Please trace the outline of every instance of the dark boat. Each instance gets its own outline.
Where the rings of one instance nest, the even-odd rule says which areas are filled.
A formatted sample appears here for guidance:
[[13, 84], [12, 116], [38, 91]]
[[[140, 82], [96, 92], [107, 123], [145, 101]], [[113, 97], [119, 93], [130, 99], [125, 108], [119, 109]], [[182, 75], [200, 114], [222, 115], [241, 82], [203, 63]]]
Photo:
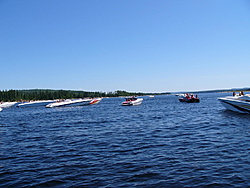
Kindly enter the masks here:
[[195, 103], [199, 103], [200, 101], [200, 100], [197, 95], [195, 96], [192, 94], [190, 94], [186, 93], [184, 97], [180, 98], [179, 99], [180, 102]]

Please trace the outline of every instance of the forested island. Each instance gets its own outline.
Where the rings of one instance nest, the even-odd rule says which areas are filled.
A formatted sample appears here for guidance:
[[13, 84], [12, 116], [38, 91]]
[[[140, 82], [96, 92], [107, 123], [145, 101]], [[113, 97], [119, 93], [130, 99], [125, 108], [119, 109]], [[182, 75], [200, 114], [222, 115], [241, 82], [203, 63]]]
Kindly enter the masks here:
[[106, 97], [110, 97], [129, 96], [140, 96], [153, 94], [156, 95], [156, 93], [149, 93], [133, 92], [129, 92], [118, 90], [114, 92], [94, 92], [84, 91], [64, 90], [60, 90], [40, 89], [31, 89], [29, 90], [6, 90], [0, 91], [0, 101], [6, 102], [7, 101], [18, 101], [39, 100], [45, 100], [62, 99], [81, 98], [85, 98]]
[[[10, 89], [12, 90], [0, 90], [0, 102], [15, 101], [19, 102], [33, 100], [47, 100], [62, 99], [83, 98], [107, 97], [133, 96], [157, 95], [159, 95], [171, 94], [170, 92], [160, 93], [150, 93], [134, 92], [130, 92], [119, 90], [112, 92], [92, 92], [88, 91], [68, 90], [62, 90], [42, 89], [38, 89], [18, 90], [14, 90]], [[250, 88], [235, 88], [233, 89], [222, 89], [216, 90], [198, 91], [190, 92], [193, 93], [202, 93], [221, 92], [246, 91], [250, 91]], [[185, 92], [177, 92], [180, 93], [187, 93]]]

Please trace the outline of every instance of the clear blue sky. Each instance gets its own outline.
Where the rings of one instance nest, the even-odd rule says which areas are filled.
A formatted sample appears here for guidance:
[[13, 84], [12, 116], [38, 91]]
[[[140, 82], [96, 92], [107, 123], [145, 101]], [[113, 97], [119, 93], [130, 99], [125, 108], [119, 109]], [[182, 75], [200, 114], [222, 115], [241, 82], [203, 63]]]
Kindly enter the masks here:
[[94, 91], [112, 91], [121, 90], [141, 92], [167, 92], [205, 90], [223, 88], [250, 87], [250, 0], [244, 0], [0, 0], [0, 61], [1, 73], [0, 90], [11, 89], [68, 89]]

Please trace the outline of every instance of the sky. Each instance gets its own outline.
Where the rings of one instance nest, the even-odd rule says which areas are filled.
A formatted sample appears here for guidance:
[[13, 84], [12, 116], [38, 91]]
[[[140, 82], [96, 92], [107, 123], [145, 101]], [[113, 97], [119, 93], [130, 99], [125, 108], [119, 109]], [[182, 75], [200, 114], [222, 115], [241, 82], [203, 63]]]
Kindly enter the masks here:
[[108, 92], [123, 90], [131, 92], [164, 92], [195, 91], [246, 87], [250, 87], [250, 0], [101, 0], [0, 0], [0, 65], [1, 71], [0, 90], [19, 89], [61, 89]]

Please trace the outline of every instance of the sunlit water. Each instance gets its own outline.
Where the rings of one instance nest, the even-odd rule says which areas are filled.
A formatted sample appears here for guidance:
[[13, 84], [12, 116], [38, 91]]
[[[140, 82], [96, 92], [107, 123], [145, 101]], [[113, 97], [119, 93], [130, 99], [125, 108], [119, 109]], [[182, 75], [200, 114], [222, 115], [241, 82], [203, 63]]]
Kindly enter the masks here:
[[157, 96], [153, 98], [145, 97], [143, 103], [138, 106], [121, 106], [124, 98], [114, 98], [104, 99], [97, 105], [77, 107], [47, 108], [43, 107], [29, 108], [16, 108], [4, 109], [0, 114], [1, 145], [0, 162], [0, 187], [250, 187], [250, 114], [240, 114], [228, 111], [218, 102], [217, 97], [229, 95], [221, 92], [221, 94], [200, 94], [201, 103], [179, 103], [177, 96]]

